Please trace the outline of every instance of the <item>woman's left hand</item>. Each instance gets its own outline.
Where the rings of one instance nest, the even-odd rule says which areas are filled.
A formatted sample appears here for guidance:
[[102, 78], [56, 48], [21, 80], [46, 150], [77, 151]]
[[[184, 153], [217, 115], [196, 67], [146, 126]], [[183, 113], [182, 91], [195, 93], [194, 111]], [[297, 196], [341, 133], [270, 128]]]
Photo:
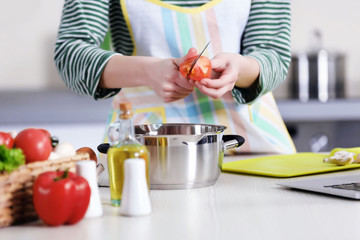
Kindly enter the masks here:
[[233, 53], [220, 53], [211, 60], [212, 68], [213, 73], [211, 79], [207, 78], [200, 81], [194, 81], [190, 80], [201, 92], [215, 99], [222, 97], [226, 93], [234, 88], [234, 86], [245, 88], [249, 87], [258, 77], [259, 73], [259, 66], [256, 60], [250, 57], [245, 57], [239, 54]]

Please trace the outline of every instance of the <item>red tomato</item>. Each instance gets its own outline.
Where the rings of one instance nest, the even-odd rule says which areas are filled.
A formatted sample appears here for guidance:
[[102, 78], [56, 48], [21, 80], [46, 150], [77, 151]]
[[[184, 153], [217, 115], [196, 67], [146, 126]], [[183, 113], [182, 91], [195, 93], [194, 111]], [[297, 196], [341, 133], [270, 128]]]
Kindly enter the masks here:
[[6, 144], [5, 145], [8, 149], [13, 148], [14, 144], [14, 140], [10, 134], [6, 132], [0, 132], [0, 145]]
[[37, 161], [43, 161], [48, 159], [52, 150], [51, 140], [48, 136], [43, 130], [34, 128], [29, 128], [21, 131], [15, 138], [15, 147], [22, 149], [26, 159], [26, 163]]
[[56, 226], [64, 224], [74, 224], [80, 221], [84, 216], [87, 210], [90, 201], [91, 191], [90, 187], [86, 179], [74, 173], [66, 171], [51, 171], [40, 174], [35, 180], [33, 186], [33, 201], [36, 212], [41, 220], [48, 225], [52, 226]]
[[[199, 81], [203, 79], [204, 78], [210, 78], [211, 76], [211, 63], [210, 59], [204, 56], [201, 56], [197, 61], [195, 65], [191, 71], [188, 77], [193, 80]], [[195, 56], [186, 60], [181, 64], [180, 63], [179, 69], [182, 76], [186, 78], [187, 74], [188, 74], [193, 63], [196, 59], [199, 56]]]

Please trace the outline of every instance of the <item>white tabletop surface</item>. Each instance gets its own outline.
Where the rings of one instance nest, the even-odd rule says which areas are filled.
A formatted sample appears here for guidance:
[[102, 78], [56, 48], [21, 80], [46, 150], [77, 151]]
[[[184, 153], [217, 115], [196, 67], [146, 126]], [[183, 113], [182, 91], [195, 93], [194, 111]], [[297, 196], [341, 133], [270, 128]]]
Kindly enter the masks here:
[[[307, 192], [291, 190], [277, 186], [276, 183], [291, 180], [287, 179], [228, 173], [223, 172], [214, 186], [196, 189], [182, 190], [151, 190], [150, 195], [152, 206], [152, 213], [144, 217], [127, 217], [119, 215], [119, 208], [110, 206], [110, 194], [108, 188], [100, 188], [103, 209], [105, 213], [101, 217], [90, 219], [84, 219], [80, 222], [70, 226], [48, 227], [39, 220], [22, 226], [13, 226], [0, 229], [0, 240], [11, 239], [63, 240], [78, 239], [117, 239], [121, 240], [130, 239], [178, 240], [189, 239], [284, 239], [299, 240], [308, 239], [325, 240], [338, 239], [360, 239], [360, 202], [358, 201]], [[334, 173], [299, 177], [304, 179], [355, 174], [360, 174], [359, 169]], [[233, 157], [226, 157], [225, 162], [242, 159], [238, 156]]]

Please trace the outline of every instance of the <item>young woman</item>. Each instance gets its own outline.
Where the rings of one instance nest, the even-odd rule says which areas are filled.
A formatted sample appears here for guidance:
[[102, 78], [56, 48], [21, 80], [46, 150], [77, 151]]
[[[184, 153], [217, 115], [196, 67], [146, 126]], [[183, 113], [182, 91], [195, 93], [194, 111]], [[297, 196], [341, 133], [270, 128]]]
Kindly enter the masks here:
[[[239, 134], [245, 138], [245, 143], [239, 150], [243, 152], [295, 153], [295, 148], [279, 113], [271, 91], [284, 81], [290, 61], [290, 0], [115, 0], [103, 0], [93, 1], [69, 0], [65, 2], [55, 50], [55, 63], [64, 81], [68, 87], [79, 94], [91, 96], [96, 100], [113, 97], [115, 106], [118, 102], [131, 101], [135, 110], [135, 124], [158, 123], [200, 123], [226, 125], [228, 133]], [[184, 60], [197, 54], [210, 40], [211, 44], [203, 54], [211, 59], [212, 69], [212, 77], [201, 81], [192, 81], [181, 76], [179, 66]]]

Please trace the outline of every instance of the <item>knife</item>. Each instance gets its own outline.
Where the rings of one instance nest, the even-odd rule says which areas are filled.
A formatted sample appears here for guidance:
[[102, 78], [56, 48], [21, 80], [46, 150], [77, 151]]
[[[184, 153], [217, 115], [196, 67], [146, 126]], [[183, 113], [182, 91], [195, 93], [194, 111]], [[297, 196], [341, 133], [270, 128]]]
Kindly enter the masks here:
[[210, 43], [210, 41], [209, 41], [200, 53], [197, 58], [196, 58], [192, 64], [190, 69], [186, 76], [187, 79], [188, 77], [195, 65], [198, 60], [202, 55]]

